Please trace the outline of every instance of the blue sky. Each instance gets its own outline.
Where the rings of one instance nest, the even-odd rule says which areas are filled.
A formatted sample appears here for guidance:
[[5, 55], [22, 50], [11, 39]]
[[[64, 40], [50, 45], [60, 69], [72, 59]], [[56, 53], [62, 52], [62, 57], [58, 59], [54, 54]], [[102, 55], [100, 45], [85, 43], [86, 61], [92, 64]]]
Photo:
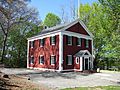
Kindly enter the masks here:
[[[61, 7], [64, 6], [65, 10], [67, 10], [68, 13], [70, 13], [69, 8], [70, 10], [70, 2], [73, 1], [75, 3], [76, 9], [78, 5], [77, 2], [79, 0], [31, 0], [30, 6], [33, 7], [37, 9], [39, 13], [39, 18], [40, 16], [41, 20], [45, 20], [44, 19], [47, 13], [51, 12], [59, 16], [60, 18], [61, 14]], [[91, 4], [92, 3], [98, 0], [80, 0], [80, 3], [84, 4], [87, 3]]]

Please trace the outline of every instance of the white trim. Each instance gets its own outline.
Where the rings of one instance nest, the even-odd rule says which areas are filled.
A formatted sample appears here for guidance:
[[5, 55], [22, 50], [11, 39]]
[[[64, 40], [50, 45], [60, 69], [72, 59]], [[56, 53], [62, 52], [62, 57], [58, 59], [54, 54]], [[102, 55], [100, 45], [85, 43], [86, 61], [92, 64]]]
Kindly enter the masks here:
[[73, 36], [79, 38], [89, 39], [92, 40], [92, 38], [90, 36], [77, 33], [68, 31], [62, 31], [63, 34], [69, 36]]
[[29, 41], [27, 41], [27, 68], [29, 68]]
[[91, 59], [92, 63], [92, 70], [93, 68], [93, 60], [94, 62], [93, 55], [93, 38], [92, 40], [92, 61]]
[[60, 31], [59, 36], [59, 71], [63, 70], [63, 65], [62, 67], [63, 61], [63, 35]]
[[65, 30], [79, 22], [81, 25], [90, 36], [91, 37], [93, 37], [93, 34], [90, 32], [89, 31], [85, 24], [79, 19], [81, 18], [79, 18], [69, 24], [68, 26], [63, 29]]
[[91, 38], [94, 37], [90, 31], [89, 33], [89, 31], [85, 24], [78, 18], [79, 19], [77, 19], [66, 26], [65, 27], [65, 28], [55, 31], [43, 34], [42, 34], [35, 36], [34, 36], [30, 38], [27, 39], [29, 40], [34, 39], [40, 37], [48, 36], [49, 35], [58, 33], [62, 31], [66, 31], [65, 30], [79, 22], [81, 25], [86, 31], [90, 36]]
[[53, 33], [54, 32], [50, 33], [40, 35], [33, 37], [27, 39], [30, 41], [32, 41], [45, 38], [47, 37], [51, 37], [54, 36], [59, 35], [59, 32]]
[[80, 71], [84, 70], [83, 69], [83, 61], [81, 56], [80, 58]]

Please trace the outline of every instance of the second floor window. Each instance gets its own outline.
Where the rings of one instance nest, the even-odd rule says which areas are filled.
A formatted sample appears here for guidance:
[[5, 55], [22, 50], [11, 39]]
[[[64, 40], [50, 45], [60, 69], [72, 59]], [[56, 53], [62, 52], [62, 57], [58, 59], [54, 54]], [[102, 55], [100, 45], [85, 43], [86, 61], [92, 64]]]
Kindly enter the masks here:
[[44, 56], [39, 56], [39, 64], [44, 64]]
[[55, 45], [56, 41], [56, 36], [52, 36], [51, 38], [50, 36], [50, 43], [51, 45]]
[[77, 45], [80, 46], [81, 46], [82, 40], [81, 38], [77, 38]]
[[85, 47], [88, 48], [89, 48], [89, 40], [85, 40]]
[[40, 39], [39, 41], [40, 45], [40, 47], [44, 46], [44, 39]]
[[34, 46], [35, 41], [30, 41], [30, 47], [33, 48]]
[[67, 36], [67, 45], [72, 45], [72, 36]]

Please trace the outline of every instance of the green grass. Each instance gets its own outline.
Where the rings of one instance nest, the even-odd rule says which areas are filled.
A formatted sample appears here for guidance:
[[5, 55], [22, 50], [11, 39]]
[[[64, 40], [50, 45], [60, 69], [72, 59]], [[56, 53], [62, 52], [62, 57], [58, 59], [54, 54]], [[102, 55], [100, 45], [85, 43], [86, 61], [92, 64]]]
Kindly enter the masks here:
[[83, 87], [75, 88], [71, 88], [61, 89], [64, 90], [120, 90], [120, 86], [99, 86], [95, 87]]

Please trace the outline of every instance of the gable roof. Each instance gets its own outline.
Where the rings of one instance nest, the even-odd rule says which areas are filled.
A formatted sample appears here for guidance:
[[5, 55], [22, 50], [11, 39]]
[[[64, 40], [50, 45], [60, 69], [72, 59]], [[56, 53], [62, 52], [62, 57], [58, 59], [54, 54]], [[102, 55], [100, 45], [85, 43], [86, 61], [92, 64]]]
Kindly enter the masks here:
[[[77, 23], [81, 23], [80, 24], [91, 37], [93, 37], [92, 33], [90, 32], [89, 31], [85, 24], [78, 18], [78, 19], [75, 20], [75, 21], [68, 23], [55, 26], [45, 29], [44, 29], [39, 33], [36, 35], [35, 36], [41, 35], [44, 34], [51, 33], [52, 32], [53, 33], [57, 31], [64, 31]], [[34, 37], [34, 36], [33, 35], [33, 37]]]
[[74, 56], [79, 57], [81, 57], [87, 54], [87, 55], [91, 56], [91, 55], [88, 50], [81, 50], [74, 55]]

